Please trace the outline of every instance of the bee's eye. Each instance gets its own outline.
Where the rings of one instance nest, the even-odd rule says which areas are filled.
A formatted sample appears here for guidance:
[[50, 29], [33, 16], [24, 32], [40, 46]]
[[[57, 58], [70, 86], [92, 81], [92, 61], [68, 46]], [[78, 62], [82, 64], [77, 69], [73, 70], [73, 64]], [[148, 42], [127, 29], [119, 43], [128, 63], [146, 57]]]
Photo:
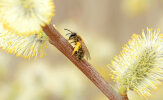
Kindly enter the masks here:
[[71, 36], [76, 36], [76, 33], [72, 33]]

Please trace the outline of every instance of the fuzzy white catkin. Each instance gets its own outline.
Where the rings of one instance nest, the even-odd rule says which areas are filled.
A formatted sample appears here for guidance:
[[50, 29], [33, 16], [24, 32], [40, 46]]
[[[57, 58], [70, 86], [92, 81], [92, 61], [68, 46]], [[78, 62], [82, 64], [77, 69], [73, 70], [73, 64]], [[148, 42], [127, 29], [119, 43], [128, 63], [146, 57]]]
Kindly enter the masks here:
[[37, 33], [27, 36], [20, 36], [16, 34], [11, 33], [4, 29], [2, 23], [0, 23], [0, 47], [1, 49], [17, 56], [20, 56], [26, 58], [30, 58], [34, 57], [39, 56], [41, 57], [45, 55], [45, 53], [44, 53], [46, 48], [47, 48], [48, 37], [42, 32], [43, 33]]
[[137, 92], [138, 94], [142, 95], [146, 98], [150, 96], [151, 96], [151, 89], [157, 89], [160, 84], [161, 86], [161, 82], [163, 79], [163, 34], [161, 34], [159, 29], [155, 29], [155, 30], [147, 28], [147, 31], [143, 31], [141, 35], [137, 34], [133, 34], [132, 39], [124, 46], [122, 51], [119, 56], [116, 56], [109, 66], [108, 65], [111, 70], [112, 74], [112, 78], [117, 84], [120, 90], [121, 89], [132, 90]]
[[5, 28], [11, 32], [12, 33], [16, 33], [20, 35], [29, 35], [41, 32], [42, 31], [42, 27], [50, 23], [51, 19], [54, 14], [54, 7], [53, 0], [0, 0], [0, 21], [4, 24]]

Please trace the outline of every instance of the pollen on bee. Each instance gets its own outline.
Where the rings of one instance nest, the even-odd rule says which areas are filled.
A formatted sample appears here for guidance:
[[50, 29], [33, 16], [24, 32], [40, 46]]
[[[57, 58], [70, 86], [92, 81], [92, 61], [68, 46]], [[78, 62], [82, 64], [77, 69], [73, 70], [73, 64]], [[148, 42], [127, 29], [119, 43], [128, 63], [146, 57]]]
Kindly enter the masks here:
[[67, 29], [64, 30], [66, 30], [70, 32], [70, 33], [66, 34], [69, 35], [70, 34], [69, 39], [70, 40], [72, 40], [72, 42], [70, 42], [71, 44], [74, 43], [74, 47], [73, 45], [74, 49], [72, 53], [72, 55], [74, 55], [79, 59], [77, 60], [81, 60], [85, 57], [84, 56], [88, 59], [87, 60], [91, 58], [88, 50], [83, 40], [78, 34]]

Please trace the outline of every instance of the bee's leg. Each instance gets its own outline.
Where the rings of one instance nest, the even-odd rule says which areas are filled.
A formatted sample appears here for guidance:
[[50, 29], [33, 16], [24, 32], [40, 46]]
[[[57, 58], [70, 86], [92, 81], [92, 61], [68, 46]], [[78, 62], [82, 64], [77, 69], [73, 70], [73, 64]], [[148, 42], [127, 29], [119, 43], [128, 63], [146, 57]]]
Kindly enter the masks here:
[[71, 41], [73, 42], [69, 42], [71, 43], [75, 43], [75, 41]]
[[76, 45], [76, 41], [75, 40], [69, 43], [72, 43], [70, 44], [74, 43], [74, 45]]
[[77, 42], [72, 54], [72, 56], [75, 52], [79, 52], [78, 51], [81, 46], [82, 45], [78, 42]]

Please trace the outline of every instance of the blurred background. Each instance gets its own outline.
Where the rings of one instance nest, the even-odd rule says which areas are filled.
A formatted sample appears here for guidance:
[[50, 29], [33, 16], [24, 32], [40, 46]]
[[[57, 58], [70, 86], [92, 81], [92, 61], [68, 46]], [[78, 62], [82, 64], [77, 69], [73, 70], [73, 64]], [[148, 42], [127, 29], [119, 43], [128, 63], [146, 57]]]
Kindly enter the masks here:
[[[92, 59], [89, 61], [105, 79], [111, 83], [109, 71], [106, 66], [110, 63], [110, 61], [114, 56], [119, 54], [123, 45], [127, 43], [133, 33], [141, 33], [142, 29], [147, 29], [145, 27], [160, 28], [163, 33], [163, 0], [54, 0], [55, 4], [55, 16], [52, 21], [64, 37], [69, 38], [64, 35], [67, 33], [63, 28], [67, 28], [71, 30], [76, 32], [82, 36], [90, 52]], [[46, 52], [47, 54], [45, 57], [36, 59], [28, 60], [8, 54], [5, 52], [1, 51], [0, 54], [0, 100], [108, 100], [95, 85], [91, 83], [83, 73], [79, 70], [62, 54], [54, 47], [49, 44], [48, 48]], [[156, 91], [152, 92], [153, 96], [148, 100], [162, 100], [163, 96], [163, 87], [161, 87]], [[145, 100], [133, 92], [131, 91], [128, 93], [130, 100]]]

